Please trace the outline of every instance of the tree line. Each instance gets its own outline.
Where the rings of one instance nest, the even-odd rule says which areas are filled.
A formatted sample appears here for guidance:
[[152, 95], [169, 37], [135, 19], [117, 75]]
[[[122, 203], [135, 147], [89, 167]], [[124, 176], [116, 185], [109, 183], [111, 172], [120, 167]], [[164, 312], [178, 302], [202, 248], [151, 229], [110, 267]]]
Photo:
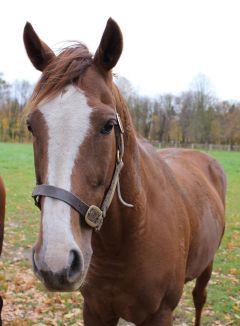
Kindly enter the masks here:
[[28, 99], [32, 91], [32, 85], [27, 81], [15, 81], [12, 85], [4, 80], [2, 74], [0, 74], [0, 142], [30, 142], [31, 138], [25, 124], [25, 117], [23, 113]]
[[[134, 124], [138, 134], [152, 141], [156, 141], [161, 143], [184, 144], [192, 143], [211, 144], [221, 144], [240, 145], [240, 103], [227, 101], [220, 101], [215, 97], [209, 82], [204, 75], [199, 75], [194, 80], [189, 89], [177, 96], [172, 94], [162, 94], [154, 98], [139, 95], [134, 89], [128, 80], [123, 77], [116, 78], [116, 82], [127, 103], [133, 119]], [[25, 124], [24, 108], [34, 87], [27, 81], [17, 81], [11, 84], [5, 81], [0, 73], [0, 141], [5, 142], [29, 142], [31, 138]]]
[[155, 98], [143, 97], [138, 95], [134, 90], [128, 80], [123, 77], [118, 77], [116, 81], [127, 102], [133, 118], [134, 124], [139, 134], [152, 141], [157, 141], [161, 143], [186, 144], [192, 143], [209, 144], [219, 144], [240, 145], [240, 103], [228, 101], [220, 101], [215, 97], [210, 83], [205, 75], [197, 75], [188, 90], [177, 96], [172, 94], [162, 94]]

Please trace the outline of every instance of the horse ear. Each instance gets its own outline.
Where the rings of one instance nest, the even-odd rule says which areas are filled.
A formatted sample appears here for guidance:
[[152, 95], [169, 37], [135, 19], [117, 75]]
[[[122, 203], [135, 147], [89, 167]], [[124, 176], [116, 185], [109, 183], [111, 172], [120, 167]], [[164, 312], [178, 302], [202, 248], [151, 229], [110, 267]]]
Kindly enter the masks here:
[[51, 61], [55, 56], [54, 52], [40, 39], [30, 23], [28, 22], [27, 22], [24, 28], [23, 38], [26, 51], [30, 60], [35, 68], [41, 71], [43, 71], [45, 68]]
[[103, 71], [108, 71], [112, 69], [117, 63], [119, 59], [122, 52], [123, 46], [123, 39], [121, 31], [119, 27], [115, 21], [111, 18], [108, 19], [108, 20], [103, 34], [98, 48], [95, 54], [94, 59], [95, 64], [101, 69], [105, 70]]

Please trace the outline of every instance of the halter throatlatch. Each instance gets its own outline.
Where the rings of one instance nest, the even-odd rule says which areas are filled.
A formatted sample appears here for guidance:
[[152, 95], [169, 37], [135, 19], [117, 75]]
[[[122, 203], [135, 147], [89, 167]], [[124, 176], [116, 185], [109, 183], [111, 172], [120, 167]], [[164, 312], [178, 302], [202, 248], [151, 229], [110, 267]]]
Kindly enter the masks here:
[[115, 130], [117, 149], [117, 154], [115, 170], [113, 176], [110, 186], [100, 208], [94, 205], [89, 206], [72, 193], [61, 188], [46, 184], [38, 185], [33, 189], [32, 197], [34, 198], [35, 204], [41, 210], [40, 201], [40, 196], [50, 197], [56, 199], [60, 200], [66, 203], [76, 210], [79, 214], [85, 218], [85, 222], [96, 230], [100, 230], [107, 211], [112, 201], [116, 188], [119, 200], [124, 206], [129, 207], [133, 207], [133, 205], [126, 203], [122, 198], [120, 190], [119, 176], [123, 165], [124, 144], [123, 135], [124, 131], [120, 117], [116, 111], [116, 116], [117, 122], [115, 126]]

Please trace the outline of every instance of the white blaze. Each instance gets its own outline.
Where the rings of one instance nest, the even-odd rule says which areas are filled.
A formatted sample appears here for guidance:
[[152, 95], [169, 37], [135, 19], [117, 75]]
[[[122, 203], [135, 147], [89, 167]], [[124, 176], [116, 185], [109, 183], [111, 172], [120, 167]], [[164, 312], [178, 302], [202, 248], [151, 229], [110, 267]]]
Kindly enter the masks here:
[[[40, 107], [40, 109], [45, 119], [48, 129], [48, 184], [62, 188], [71, 192], [71, 177], [75, 161], [80, 147], [89, 131], [90, 125], [90, 116], [92, 109], [88, 106], [86, 98], [83, 92], [73, 86], [66, 87], [66, 92], [58, 96]], [[74, 240], [72, 233], [70, 221], [70, 206], [63, 202], [49, 198], [45, 198], [43, 210], [43, 244], [40, 255], [45, 256], [42, 257], [50, 270], [54, 272], [60, 271], [67, 266], [70, 250], [78, 247]]]

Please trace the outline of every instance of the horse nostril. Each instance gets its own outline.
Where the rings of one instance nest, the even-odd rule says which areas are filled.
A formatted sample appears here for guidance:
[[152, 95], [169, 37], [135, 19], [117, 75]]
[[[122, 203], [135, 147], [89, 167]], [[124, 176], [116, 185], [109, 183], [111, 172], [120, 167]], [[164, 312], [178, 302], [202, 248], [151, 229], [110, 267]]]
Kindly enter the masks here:
[[81, 273], [81, 263], [80, 254], [75, 250], [71, 250], [69, 256], [69, 265], [68, 274], [67, 276], [69, 281], [73, 282], [74, 281], [78, 278]]

